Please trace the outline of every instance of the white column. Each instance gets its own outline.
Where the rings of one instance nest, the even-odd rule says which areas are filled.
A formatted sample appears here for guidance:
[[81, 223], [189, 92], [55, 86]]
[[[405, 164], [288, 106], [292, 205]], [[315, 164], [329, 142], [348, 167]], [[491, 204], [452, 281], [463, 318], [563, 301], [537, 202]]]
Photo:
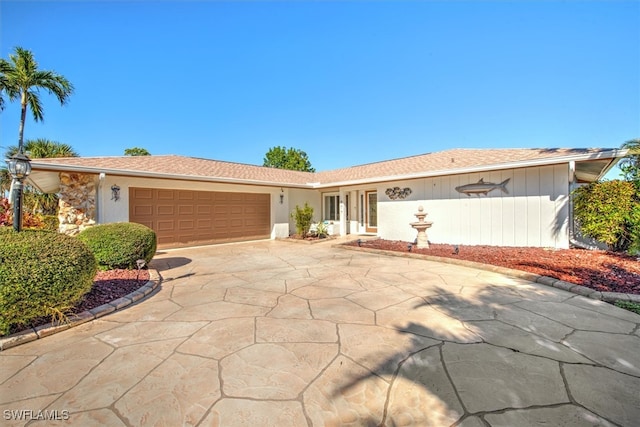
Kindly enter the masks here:
[[340, 201], [339, 208], [340, 228], [339, 235], [342, 236], [346, 235], [346, 217], [345, 200], [346, 192], [341, 189], [339, 191], [339, 199]]

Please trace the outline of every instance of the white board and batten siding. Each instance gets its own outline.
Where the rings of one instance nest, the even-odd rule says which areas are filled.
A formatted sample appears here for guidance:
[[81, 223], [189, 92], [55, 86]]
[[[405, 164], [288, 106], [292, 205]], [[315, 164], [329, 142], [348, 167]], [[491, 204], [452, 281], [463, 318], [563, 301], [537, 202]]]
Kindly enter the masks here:
[[[569, 197], [569, 172], [566, 164], [437, 177], [381, 184], [378, 188], [378, 234], [382, 239], [413, 241], [418, 233], [408, 224], [417, 221], [414, 215], [421, 204], [428, 214], [426, 220], [434, 223], [427, 231], [429, 242], [448, 244], [567, 248], [569, 244], [568, 221]], [[480, 180], [497, 184], [509, 179], [507, 186], [508, 195], [497, 188], [486, 195], [466, 195], [456, 191], [455, 187], [476, 183]], [[404, 200], [391, 201], [385, 194], [386, 188], [395, 186], [411, 188], [412, 194]]]

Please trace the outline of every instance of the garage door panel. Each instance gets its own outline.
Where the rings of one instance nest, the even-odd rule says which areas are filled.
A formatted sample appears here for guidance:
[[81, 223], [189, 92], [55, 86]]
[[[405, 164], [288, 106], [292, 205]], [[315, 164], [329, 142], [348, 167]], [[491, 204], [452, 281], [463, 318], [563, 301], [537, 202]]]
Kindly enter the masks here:
[[209, 192], [203, 192], [199, 191], [197, 192], [196, 193], [196, 200], [200, 202], [213, 202], [215, 199], [215, 193]]
[[134, 212], [136, 216], [149, 216], [149, 217], [153, 215], [153, 206], [151, 205], [138, 205], [134, 207]]
[[194, 230], [195, 226], [195, 222], [194, 220], [186, 219], [182, 219], [178, 221], [178, 227], [179, 231], [183, 232], [184, 231], [189, 231]]
[[210, 230], [213, 228], [213, 224], [211, 219], [198, 219], [196, 222], [196, 226], [198, 230]]
[[159, 220], [155, 222], [157, 229], [157, 231], [161, 232], [168, 231], [173, 231], [176, 229], [174, 220]]
[[157, 208], [157, 215], [166, 215], [173, 216], [175, 213], [175, 206], [171, 205], [167, 205], [163, 204], [164, 205], [158, 205]]
[[212, 213], [212, 208], [210, 205], [206, 205], [198, 204], [196, 207], [196, 212], [198, 216], [204, 216], [202, 215], [210, 216]]
[[132, 192], [133, 196], [138, 200], [149, 200], [153, 198], [153, 190], [149, 189], [134, 188]]
[[225, 242], [258, 238], [268, 238], [270, 234], [270, 193], [238, 193], [136, 188], [130, 188], [130, 196], [129, 215], [130, 221], [143, 224], [155, 230], [158, 236], [158, 244], [165, 246], [176, 246], [188, 244]]
[[173, 200], [174, 198], [174, 191], [172, 190], [156, 190], [155, 198], [158, 200]]
[[192, 205], [182, 205], [182, 204], [178, 206], [178, 214], [181, 215], [193, 215], [194, 213], [194, 206]]

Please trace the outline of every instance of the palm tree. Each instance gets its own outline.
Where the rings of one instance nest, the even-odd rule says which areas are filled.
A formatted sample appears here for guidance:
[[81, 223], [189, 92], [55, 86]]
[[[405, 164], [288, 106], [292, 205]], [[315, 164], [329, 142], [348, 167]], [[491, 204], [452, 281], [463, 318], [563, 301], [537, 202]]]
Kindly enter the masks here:
[[3, 93], [9, 94], [10, 88], [9, 84], [5, 76], [5, 72], [9, 70], [8, 65], [5, 61], [1, 61], [0, 64], [0, 111], [4, 110], [4, 102]]
[[31, 109], [34, 121], [43, 121], [43, 109], [39, 95], [39, 89], [45, 89], [55, 96], [62, 106], [67, 102], [74, 89], [72, 84], [64, 77], [52, 71], [40, 71], [31, 51], [15, 46], [14, 53], [9, 55], [10, 61], [0, 59], [0, 86], [11, 101], [20, 99], [21, 111], [18, 151], [23, 152], [23, 144], [24, 128], [27, 109]]
[[[40, 138], [38, 139], [25, 141], [23, 148], [30, 158], [48, 158], [71, 157], [78, 157], [78, 155], [70, 145], [53, 141], [46, 139]], [[49, 215], [57, 214], [58, 198], [56, 194], [49, 194], [43, 193], [32, 187], [26, 187], [24, 194], [24, 202], [26, 210], [34, 212], [40, 211], [44, 214]], [[10, 146], [6, 153], [6, 157], [10, 157], [18, 153], [20, 147]], [[3, 176], [7, 181], [2, 184], [10, 184], [10, 178], [8, 172], [2, 171], [6, 173], [6, 178]]]
[[[77, 153], [70, 145], [42, 138], [40, 138], [33, 140], [28, 140], [24, 143], [23, 152], [27, 153], [30, 158], [49, 158], [72, 157], [78, 157]], [[10, 157], [18, 153], [20, 147], [13, 146], [9, 146], [5, 157]]]

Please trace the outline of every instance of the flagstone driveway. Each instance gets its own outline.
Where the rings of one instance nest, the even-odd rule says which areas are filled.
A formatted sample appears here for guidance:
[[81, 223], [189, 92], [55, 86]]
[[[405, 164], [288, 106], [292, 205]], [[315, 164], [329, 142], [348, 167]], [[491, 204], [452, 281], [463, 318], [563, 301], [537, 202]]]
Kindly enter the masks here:
[[553, 425], [578, 426], [634, 426], [640, 419], [640, 317], [607, 304], [550, 287], [471, 268], [339, 249], [327, 244], [304, 245], [278, 241], [269, 241], [165, 251], [157, 255], [151, 265], [164, 277], [159, 290], [138, 303], [94, 321], [0, 353], [0, 404], [3, 425], [28, 425], [129, 426], [339, 426], [506, 426]]

